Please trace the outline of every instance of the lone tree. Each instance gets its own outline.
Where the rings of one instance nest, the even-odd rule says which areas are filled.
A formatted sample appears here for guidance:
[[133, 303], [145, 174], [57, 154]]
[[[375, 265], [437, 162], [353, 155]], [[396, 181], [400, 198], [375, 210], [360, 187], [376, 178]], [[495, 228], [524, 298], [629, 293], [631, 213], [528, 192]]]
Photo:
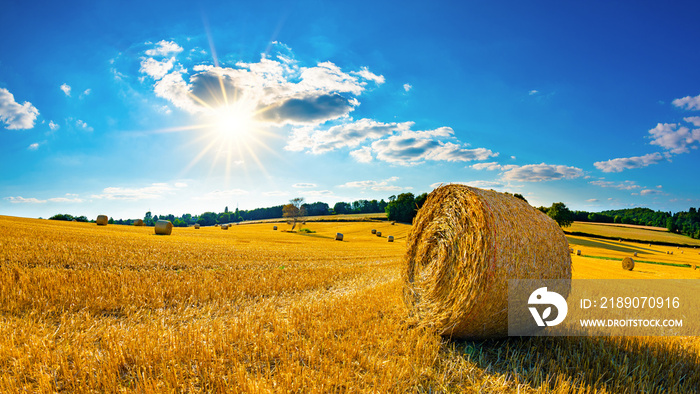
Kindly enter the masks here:
[[568, 209], [563, 202], [553, 203], [553, 204], [547, 211], [547, 215], [553, 219], [562, 227], [567, 227], [571, 225], [573, 221], [573, 213]]
[[289, 204], [284, 205], [283, 210], [283, 217], [287, 218], [291, 218], [293, 221], [293, 225], [291, 230], [293, 231], [298, 221], [301, 221], [306, 214], [306, 210], [304, 206], [303, 208], [304, 198], [302, 197], [298, 197], [291, 200]]

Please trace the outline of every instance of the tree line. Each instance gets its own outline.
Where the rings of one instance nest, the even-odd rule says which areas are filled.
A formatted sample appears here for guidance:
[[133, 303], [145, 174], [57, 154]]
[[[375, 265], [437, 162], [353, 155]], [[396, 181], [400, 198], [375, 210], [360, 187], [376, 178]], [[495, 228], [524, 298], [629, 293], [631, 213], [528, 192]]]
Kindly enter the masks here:
[[[615, 210], [608, 210], [600, 212], [574, 211], [569, 210], [564, 203], [558, 202], [549, 207], [538, 207], [539, 210], [551, 217], [564, 228], [574, 221], [630, 224], [663, 227], [672, 232], [700, 239], [700, 208], [691, 207], [687, 212], [683, 211], [674, 213], [661, 211], [654, 211], [648, 208], [635, 208]], [[410, 224], [427, 199], [428, 193], [415, 195], [409, 192], [390, 196], [387, 200], [358, 200], [351, 202], [337, 202], [332, 208], [325, 202], [304, 203], [302, 198], [297, 208], [305, 216], [320, 216], [342, 214], [386, 213], [388, 220]], [[271, 207], [229, 211], [227, 206], [223, 212], [205, 212], [199, 215], [184, 214], [180, 216], [169, 214], [160, 216], [147, 212], [142, 220], [146, 226], [153, 226], [159, 219], [168, 220], [176, 227], [185, 227], [198, 223], [205, 226], [238, 222], [289, 217], [289, 212], [285, 217], [285, 204]], [[86, 216], [74, 216], [67, 214], [56, 214], [50, 220], [61, 220], [87, 222]], [[137, 219], [115, 220], [111, 217], [108, 223], [131, 225]], [[522, 195], [515, 193], [514, 197], [527, 201]]]

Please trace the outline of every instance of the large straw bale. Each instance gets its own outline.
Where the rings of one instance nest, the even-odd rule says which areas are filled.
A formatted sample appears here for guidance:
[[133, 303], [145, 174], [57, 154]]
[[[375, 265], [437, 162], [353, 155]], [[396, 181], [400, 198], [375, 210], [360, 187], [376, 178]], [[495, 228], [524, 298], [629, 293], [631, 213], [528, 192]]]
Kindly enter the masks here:
[[195, 223], [194, 225], [194, 229], [200, 229], [200, 225], [199, 223]]
[[582, 255], [582, 251], [581, 250], [577, 250], [576, 254], [577, 256], [581, 256]]
[[166, 220], [158, 220], [155, 225], [155, 234], [158, 235], [171, 235], [173, 226], [171, 222]]
[[144, 226], [144, 221], [141, 219], [136, 219], [133, 223], [134, 226]]
[[273, 225], [273, 230], [277, 230], [278, 229], [276, 225], [274, 227]]
[[630, 257], [625, 257], [622, 262], [622, 268], [629, 271], [633, 270], [635, 264], [633, 259]]
[[109, 220], [107, 216], [105, 215], [98, 215], [96, 219], [96, 224], [99, 225], [103, 226], [107, 225]]
[[371, 232], [372, 234], [376, 234], [377, 230], [376, 229], [372, 229]]
[[336, 233], [336, 235], [335, 240], [342, 241], [343, 241], [343, 234], [341, 233]]
[[560, 227], [551, 219], [520, 199], [502, 193], [459, 185], [445, 185], [431, 192], [415, 219], [408, 238], [403, 277], [405, 282], [404, 299], [411, 314], [411, 320], [419, 327], [432, 328], [442, 335], [457, 338], [489, 338], [507, 336], [508, 314], [507, 289], [509, 279], [571, 279], [571, 259], [568, 252], [568, 243]]
[[388, 242], [394, 242], [394, 236], [388, 236]]
[[376, 234], [377, 237], [381, 237], [382, 234], [381, 231], [377, 231]]

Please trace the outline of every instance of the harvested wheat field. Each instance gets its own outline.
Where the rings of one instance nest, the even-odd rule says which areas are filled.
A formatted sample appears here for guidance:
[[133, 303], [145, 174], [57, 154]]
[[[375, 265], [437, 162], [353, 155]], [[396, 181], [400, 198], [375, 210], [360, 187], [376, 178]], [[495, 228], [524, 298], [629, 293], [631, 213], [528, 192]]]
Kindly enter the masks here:
[[[402, 263], [409, 225], [377, 222], [310, 222], [303, 226], [312, 232], [287, 232], [292, 226], [280, 225], [280, 231], [271, 231], [269, 223], [234, 226], [226, 232], [214, 227], [174, 228], [170, 236], [155, 236], [153, 228], [26, 219], [0, 216], [0, 392], [339, 392], [600, 392], [694, 392], [700, 387], [700, 339], [686, 337], [570, 338], [515, 338], [481, 341], [449, 340], [429, 330], [410, 326], [402, 295]], [[664, 248], [624, 243], [615, 246], [640, 251], [633, 272], [620, 269], [620, 259], [630, 255], [626, 250], [607, 249], [607, 242], [580, 237], [567, 237], [584, 243], [582, 256], [572, 256], [572, 278], [700, 278], [700, 271], [684, 267], [642, 263], [664, 259], [700, 264], [700, 255], [688, 253], [666, 256]], [[372, 234], [371, 229], [396, 237], [392, 244]], [[342, 243], [334, 240], [336, 232], [344, 235]]]

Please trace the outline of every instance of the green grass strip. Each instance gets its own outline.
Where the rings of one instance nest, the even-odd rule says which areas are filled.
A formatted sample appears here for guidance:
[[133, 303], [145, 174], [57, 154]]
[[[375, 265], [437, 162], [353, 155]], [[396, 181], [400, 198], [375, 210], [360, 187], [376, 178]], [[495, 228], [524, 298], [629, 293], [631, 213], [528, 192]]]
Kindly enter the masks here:
[[[634, 260], [635, 264], [638, 263], [654, 264], [658, 265], [673, 266], [680, 267], [691, 268], [693, 267], [689, 264], [668, 263], [664, 262], [645, 261], [639, 260]], [[599, 256], [585, 255], [581, 255], [581, 257], [587, 257], [591, 258], [607, 260], [622, 261], [624, 258], [619, 258]]]

